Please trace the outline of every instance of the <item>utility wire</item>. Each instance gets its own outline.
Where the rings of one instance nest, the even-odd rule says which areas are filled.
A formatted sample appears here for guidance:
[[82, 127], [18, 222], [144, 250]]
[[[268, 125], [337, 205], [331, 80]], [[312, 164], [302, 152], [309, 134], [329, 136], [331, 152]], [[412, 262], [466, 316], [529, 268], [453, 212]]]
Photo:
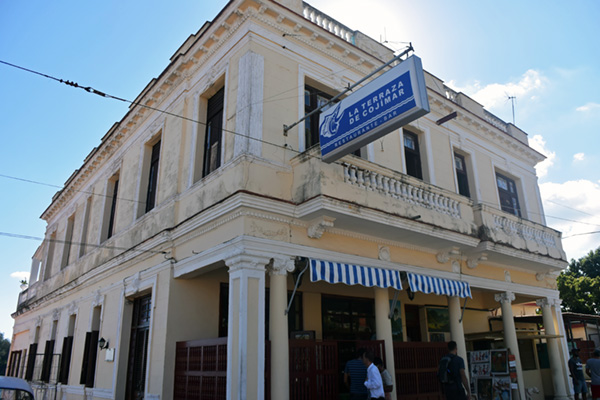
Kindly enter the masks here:
[[[62, 79], [43, 73], [0, 60], [0, 63], [56, 81], [73, 87], [82, 89], [89, 93], [95, 94], [104, 97], [135, 105], [178, 118], [202, 125], [206, 125], [205, 122], [200, 121], [164, 110], [153, 107], [142, 103], [129, 100], [116, 96], [111, 95], [95, 89], [89, 86], [83, 86], [71, 81]], [[286, 144], [284, 146], [226, 129], [222, 127], [222, 131], [253, 140], [279, 148], [301, 154], [301, 152], [292, 148]], [[25, 179], [0, 174], [1, 177], [49, 186], [64, 189], [65, 187], [33, 181]], [[531, 213], [538, 215], [545, 215], [546, 217], [593, 226], [600, 226], [600, 225], [547, 215], [540, 213]], [[319, 155], [306, 154], [307, 157], [322, 160]], [[278, 96], [284, 93], [300, 88], [300, 86], [288, 90], [272, 97]], [[106, 195], [99, 194], [82, 191], [82, 192], [100, 196], [107, 197]], [[137, 200], [123, 199], [123, 200], [141, 203], [145, 203]], [[499, 205], [489, 202], [481, 202], [497, 207]], [[342, 162], [333, 162], [341, 166]], [[354, 67], [350, 67], [345, 69], [346, 70]]]
[[108, 249], [126, 251], [136, 251], [144, 253], [161, 254], [167, 254], [170, 252], [164, 251], [160, 251], [141, 249], [137, 249], [133, 247], [129, 248], [113, 246], [108, 246], [101, 244], [95, 244], [62, 240], [49, 238], [45, 238], [33, 236], [17, 234], [5, 232], [0, 232], [0, 236], [21, 239], [46, 242], [51, 243], [66, 244], [80, 246]]
[[[33, 184], [55, 188], [57, 188], [61, 191], [67, 188], [64, 186], [42, 182], [23, 178], [2, 174], [0, 174], [0, 177]], [[71, 189], [76, 192], [81, 193], [102, 197], [113, 199], [113, 196], [94, 192], [85, 190]], [[120, 197], [115, 198], [118, 200], [133, 202], [141, 204], [145, 204], [145, 201], [133, 200], [128, 198]]]
[[572, 238], [573, 237], [587, 235], [596, 234], [600, 233], [600, 231], [592, 231], [594, 232], [590, 232], [580, 233], [574, 234], [563, 237], [562, 239]]

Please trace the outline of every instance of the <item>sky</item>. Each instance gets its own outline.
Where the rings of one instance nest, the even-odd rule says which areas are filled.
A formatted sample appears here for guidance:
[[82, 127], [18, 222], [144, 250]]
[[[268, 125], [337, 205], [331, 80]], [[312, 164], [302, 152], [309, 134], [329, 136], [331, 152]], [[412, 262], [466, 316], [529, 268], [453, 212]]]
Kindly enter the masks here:
[[[515, 96], [515, 124], [529, 134], [530, 145], [548, 158], [536, 167], [548, 225], [563, 232], [563, 245], [568, 259], [579, 258], [600, 245], [600, 23], [600, 2], [593, 0], [570, 2], [547, 0], [506, 0], [499, 2], [472, 0], [387, 0], [313, 0], [308, 3], [350, 27], [400, 50], [410, 41], [425, 69], [456, 90], [472, 97], [506, 122], [513, 121], [510, 96]], [[185, 39], [218, 14], [227, 1], [173, 0], [167, 3], [154, 0], [52, 1], [16, 1], [0, 0], [0, 60], [100, 90], [132, 101], [168, 65], [169, 59]], [[46, 223], [39, 218], [54, 195], [115, 122], [119, 121], [129, 109], [125, 103], [101, 97], [0, 63], [0, 255], [0, 331], [11, 339], [20, 279], [28, 279], [32, 256], [41, 241], [14, 236], [44, 237]]]

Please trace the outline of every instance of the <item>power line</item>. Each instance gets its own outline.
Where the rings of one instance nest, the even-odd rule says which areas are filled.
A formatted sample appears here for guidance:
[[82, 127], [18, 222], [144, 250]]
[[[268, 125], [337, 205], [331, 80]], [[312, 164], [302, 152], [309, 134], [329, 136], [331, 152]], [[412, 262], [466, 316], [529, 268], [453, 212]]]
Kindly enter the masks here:
[[97, 244], [78, 242], [47, 238], [26, 235], [4, 232], [0, 232], [0, 236], [28, 240], [38, 241], [51, 243], [66, 244], [80, 246], [99, 248], [115, 250], [128, 251], [136, 251], [144, 253], [161, 254], [167, 254], [170, 252], [164, 251], [159, 251], [143, 249], [136, 249], [133, 247], [129, 248], [114, 246], [108, 246], [101, 244]]
[[[2, 174], [0, 174], [0, 177], [33, 184], [55, 188], [57, 188], [61, 191], [67, 188], [64, 186], [42, 182], [13, 176]], [[113, 199], [113, 196], [94, 192], [85, 190], [71, 189], [76, 192], [81, 193], [102, 197]], [[118, 197], [117, 196], [117, 200], [127, 201], [136, 203], [145, 204], [145, 201], [133, 200], [128, 198]]]
[[[131, 104], [146, 108], [161, 113], [195, 123], [206, 126], [206, 122], [200, 121], [164, 110], [159, 109], [142, 103], [129, 100], [100, 91], [88, 86], [82, 86], [75, 82], [58, 78], [53, 76], [20, 66], [0, 60], [0, 63], [56, 81], [73, 87], [82, 89], [89, 93]], [[298, 150], [293, 149], [287, 144], [281, 145], [223, 128], [222, 131], [270, 145], [284, 150], [288, 150], [298, 154], [303, 153]], [[1, 177], [58, 188], [63, 190], [67, 187], [49, 184], [11, 176], [0, 174]], [[558, 217], [547, 215], [540, 213], [531, 213], [538, 215], [545, 215], [546, 217], [582, 224], [594, 226], [600, 226], [599, 224], [594, 224]], [[300, 88], [299, 86], [267, 98], [270, 99], [290, 91]], [[322, 159], [319, 155], [305, 154], [308, 158]], [[77, 191], [104, 197], [108, 196], [91, 192], [83, 191]], [[118, 198], [123, 200], [141, 203], [146, 203], [137, 200]], [[482, 202], [496, 207], [498, 204], [487, 202]], [[355, 67], [351, 66], [332, 75]], [[333, 163], [341, 165], [340, 161]], [[562, 205], [565, 207], [570, 208], [570, 207]]]
[[594, 232], [589, 232], [574, 234], [567, 236], [563, 237], [562, 239], [572, 238], [573, 237], [587, 235], [596, 234], [600, 233], [600, 231], [592, 231]]

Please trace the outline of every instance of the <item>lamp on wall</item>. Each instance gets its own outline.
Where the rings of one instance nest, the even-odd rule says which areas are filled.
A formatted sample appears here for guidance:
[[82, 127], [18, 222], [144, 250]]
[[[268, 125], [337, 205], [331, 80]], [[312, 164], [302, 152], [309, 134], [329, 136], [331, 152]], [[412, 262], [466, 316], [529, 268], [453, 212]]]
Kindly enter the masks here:
[[98, 343], [100, 350], [105, 349], [107, 349], [109, 346], [109, 342], [102, 337], [98, 342]]

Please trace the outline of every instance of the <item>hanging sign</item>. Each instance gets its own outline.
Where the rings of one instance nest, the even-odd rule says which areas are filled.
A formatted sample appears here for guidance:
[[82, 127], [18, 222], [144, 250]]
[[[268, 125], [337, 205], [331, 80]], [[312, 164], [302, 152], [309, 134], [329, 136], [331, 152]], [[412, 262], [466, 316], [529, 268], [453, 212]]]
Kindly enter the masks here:
[[425, 80], [420, 58], [413, 55], [330, 108], [321, 113], [319, 125], [321, 152], [323, 161], [330, 163], [355, 150], [426, 114], [430, 111], [427, 97]]

